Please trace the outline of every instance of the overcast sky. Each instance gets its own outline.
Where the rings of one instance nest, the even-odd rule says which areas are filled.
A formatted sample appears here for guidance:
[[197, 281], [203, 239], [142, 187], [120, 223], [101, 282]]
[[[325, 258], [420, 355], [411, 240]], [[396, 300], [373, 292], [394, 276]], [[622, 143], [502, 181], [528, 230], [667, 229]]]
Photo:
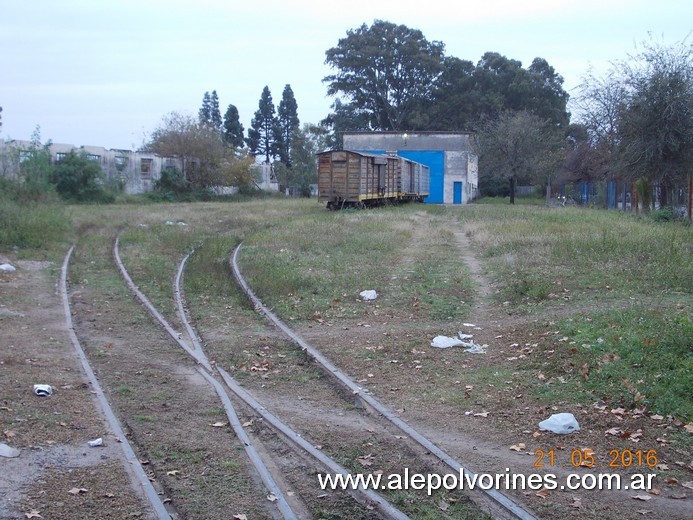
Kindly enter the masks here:
[[0, 73], [1, 139], [28, 139], [39, 124], [43, 141], [136, 150], [167, 113], [174, 111], [196, 115], [206, 91], [218, 91], [222, 115], [229, 103], [237, 106], [242, 124], [247, 130], [265, 84], [270, 88], [276, 107], [287, 82], [296, 96], [300, 121], [316, 123], [328, 114], [331, 101], [321, 80], [332, 71], [324, 64], [326, 50], [336, 45], [349, 29], [381, 19], [421, 30], [427, 39], [444, 42], [447, 55], [476, 62], [487, 50], [521, 61], [526, 68], [536, 56], [544, 58], [565, 78], [564, 88], [571, 93], [591, 66], [600, 74], [606, 72], [610, 61], [627, 59], [649, 35], [668, 45], [686, 39], [693, 30], [693, 3], [689, 0], [454, 0], [350, 0], [344, 3], [325, 0], [27, 0], [19, 1], [3, 0], [0, 9]]

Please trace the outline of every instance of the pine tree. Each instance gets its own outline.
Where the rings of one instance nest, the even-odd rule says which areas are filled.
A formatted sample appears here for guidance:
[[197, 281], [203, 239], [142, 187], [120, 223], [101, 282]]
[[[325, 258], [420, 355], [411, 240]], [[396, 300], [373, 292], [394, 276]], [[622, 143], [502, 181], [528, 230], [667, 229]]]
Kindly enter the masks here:
[[211, 105], [210, 126], [216, 130], [221, 134], [223, 125], [218, 96], [216, 90], [213, 90], [210, 99]]
[[299, 119], [297, 113], [297, 103], [295, 99], [294, 94], [289, 84], [287, 84], [284, 89], [281, 101], [278, 108], [278, 120], [279, 132], [277, 138], [277, 147], [279, 155], [281, 161], [290, 167], [291, 165], [291, 147], [292, 139], [295, 133], [299, 128]]
[[199, 115], [199, 121], [204, 124], [208, 124], [211, 119], [211, 97], [207, 90], [204, 94], [201, 108], [200, 108], [198, 113]]
[[277, 136], [279, 127], [275, 113], [275, 109], [269, 88], [265, 86], [262, 93], [258, 109], [255, 113], [248, 132], [247, 142], [251, 155], [256, 156], [261, 155], [265, 155], [265, 162], [268, 163], [277, 155]]
[[207, 92], [204, 93], [202, 105], [199, 111], [199, 122], [209, 127], [220, 133], [222, 132], [222, 120], [219, 107], [219, 102], [216, 90], [213, 90], [211, 94]]
[[236, 148], [241, 148], [244, 144], [244, 128], [239, 119], [239, 113], [236, 107], [232, 103], [228, 107], [224, 116], [223, 131], [223, 138], [225, 143]]

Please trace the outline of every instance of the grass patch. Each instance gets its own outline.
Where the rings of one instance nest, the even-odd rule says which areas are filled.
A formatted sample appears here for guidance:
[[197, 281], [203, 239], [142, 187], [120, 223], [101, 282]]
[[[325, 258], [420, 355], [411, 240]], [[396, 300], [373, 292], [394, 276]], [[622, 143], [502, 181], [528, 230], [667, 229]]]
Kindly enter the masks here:
[[69, 216], [62, 204], [47, 202], [21, 202], [7, 197], [0, 193], [0, 246], [7, 248], [15, 247], [37, 249], [45, 249], [66, 242], [72, 229]]
[[689, 310], [680, 309], [676, 312], [655, 309], [634, 308], [625, 310], [610, 311], [579, 320], [562, 321], [559, 325], [561, 335], [552, 353], [547, 353], [541, 367], [547, 377], [554, 378], [539, 393], [544, 394], [560, 390], [561, 394], [574, 396], [576, 400], [586, 402], [602, 400], [611, 406], [633, 408], [646, 406], [650, 411], [665, 415], [671, 415], [686, 422], [693, 420], [693, 403], [690, 398], [693, 393], [693, 347], [690, 341], [693, 336], [693, 320]]
[[124, 396], [129, 395], [134, 391], [129, 386], [123, 385], [121, 385], [117, 387], [116, 391], [119, 395]]
[[411, 205], [399, 207], [357, 212], [310, 212], [299, 218], [279, 223], [249, 240], [240, 257], [241, 269], [260, 297], [284, 317], [296, 320], [311, 320], [318, 314], [324, 318], [354, 316], [364, 311], [358, 294], [364, 289], [375, 289], [380, 295], [376, 305], [380, 312], [395, 315], [414, 312], [423, 318], [448, 319], [464, 316], [468, 310], [464, 303], [473, 287], [459, 260], [459, 253], [446, 226], [450, 221], [421, 211], [421, 207]]
[[546, 208], [490, 206], [471, 206], [459, 214], [473, 242], [480, 250], [501, 290], [499, 298], [517, 303], [547, 299], [592, 300], [597, 292], [599, 298], [605, 300], [637, 295], [690, 295], [693, 291], [693, 228], [676, 223], [642, 220], [612, 211], [589, 210], [577, 208]]

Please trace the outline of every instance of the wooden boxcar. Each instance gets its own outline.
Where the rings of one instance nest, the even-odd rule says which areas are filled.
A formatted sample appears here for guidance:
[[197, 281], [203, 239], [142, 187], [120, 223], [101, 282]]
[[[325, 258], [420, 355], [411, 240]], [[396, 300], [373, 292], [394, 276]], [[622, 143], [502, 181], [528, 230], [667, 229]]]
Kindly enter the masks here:
[[344, 207], [360, 207], [404, 200], [421, 200], [429, 194], [430, 174], [428, 167], [392, 154], [384, 155], [377, 155], [345, 150], [328, 151], [318, 154], [318, 201], [326, 203], [329, 209], [338, 209]]

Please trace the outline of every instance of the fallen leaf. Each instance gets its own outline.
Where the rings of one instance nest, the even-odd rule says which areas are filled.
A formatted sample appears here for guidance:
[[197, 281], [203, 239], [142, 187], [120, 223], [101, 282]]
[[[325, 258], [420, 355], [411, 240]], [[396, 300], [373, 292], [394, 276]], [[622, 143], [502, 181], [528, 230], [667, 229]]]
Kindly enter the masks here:
[[526, 445], [523, 443], [518, 443], [517, 445], [513, 445], [509, 448], [510, 450], [519, 452], [526, 449]]
[[9, 439], [13, 438], [16, 435], [14, 431], [9, 430], [5, 430], [4, 433], [5, 437]]
[[438, 502], [438, 508], [443, 511], [447, 511], [449, 507], [449, 505], [446, 501], [442, 500]]
[[277, 501], [277, 497], [273, 494], [270, 494], [266, 497], [268, 501], [273, 502]]
[[247, 520], [247, 516], [244, 514], [236, 514], [231, 518], [234, 520]]
[[605, 434], [610, 435], [616, 436], [620, 436], [623, 432], [623, 431], [617, 428], [611, 428], [605, 432]]
[[210, 426], [215, 427], [222, 427], [226, 426], [227, 423], [225, 422], [221, 422], [221, 421], [219, 422], [215, 422], [217, 423], [210, 424]]
[[573, 502], [571, 505], [571, 507], [578, 509], [580, 509], [584, 507], [581, 501], [581, 498], [577, 497], [573, 497]]
[[41, 515], [39, 510], [32, 509], [30, 512], [25, 513], [25, 517], [28, 519], [37, 518], [43, 518]]
[[669, 468], [670, 467], [666, 464], [662, 463], [656, 465], [656, 469], [662, 471], [668, 470]]
[[644, 501], [647, 501], [652, 499], [652, 496], [646, 495], [636, 495], [631, 497], [633, 499]]
[[689, 481], [689, 482], [682, 483], [681, 485], [686, 488], [693, 490], [693, 481]]
[[484, 418], [488, 417], [488, 416], [490, 412], [478, 412], [480, 413], [475, 413], [472, 415], [479, 417], [484, 417]]
[[69, 490], [68, 493], [75, 495], [86, 493], [88, 490], [84, 488], [76, 488], [76, 487]]
[[535, 495], [542, 498], [546, 498], [550, 493], [550, 489], [546, 488], [543, 488], [535, 493]]
[[171, 471], [167, 471], [166, 475], [169, 476], [177, 476], [180, 472], [180, 470], [169, 470]]
[[672, 477], [668, 477], [664, 482], [670, 485], [673, 485], [678, 483], [678, 481], [676, 478]]
[[637, 513], [643, 515], [649, 514], [653, 511], [647, 510], [638, 510]]
[[624, 408], [619, 408], [613, 409], [611, 411], [612, 414], [619, 415], [624, 415], [626, 411]]
[[652, 488], [646, 491], [649, 492], [647, 493], [657, 496], [661, 494], [661, 491], [657, 488]]
[[652, 415], [649, 417], [653, 420], [660, 420], [664, 419], [664, 417], [660, 415], [656, 414]]
[[371, 454], [365, 455], [367, 456], [357, 458], [357, 461], [363, 466], [371, 466], [373, 463], [373, 458], [374, 458]]
[[685, 425], [684, 428], [689, 434], [693, 434], [693, 423], [689, 423]]
[[248, 427], [253, 425], [254, 421], [253, 419], [250, 420], [242, 424], [243, 427]]

